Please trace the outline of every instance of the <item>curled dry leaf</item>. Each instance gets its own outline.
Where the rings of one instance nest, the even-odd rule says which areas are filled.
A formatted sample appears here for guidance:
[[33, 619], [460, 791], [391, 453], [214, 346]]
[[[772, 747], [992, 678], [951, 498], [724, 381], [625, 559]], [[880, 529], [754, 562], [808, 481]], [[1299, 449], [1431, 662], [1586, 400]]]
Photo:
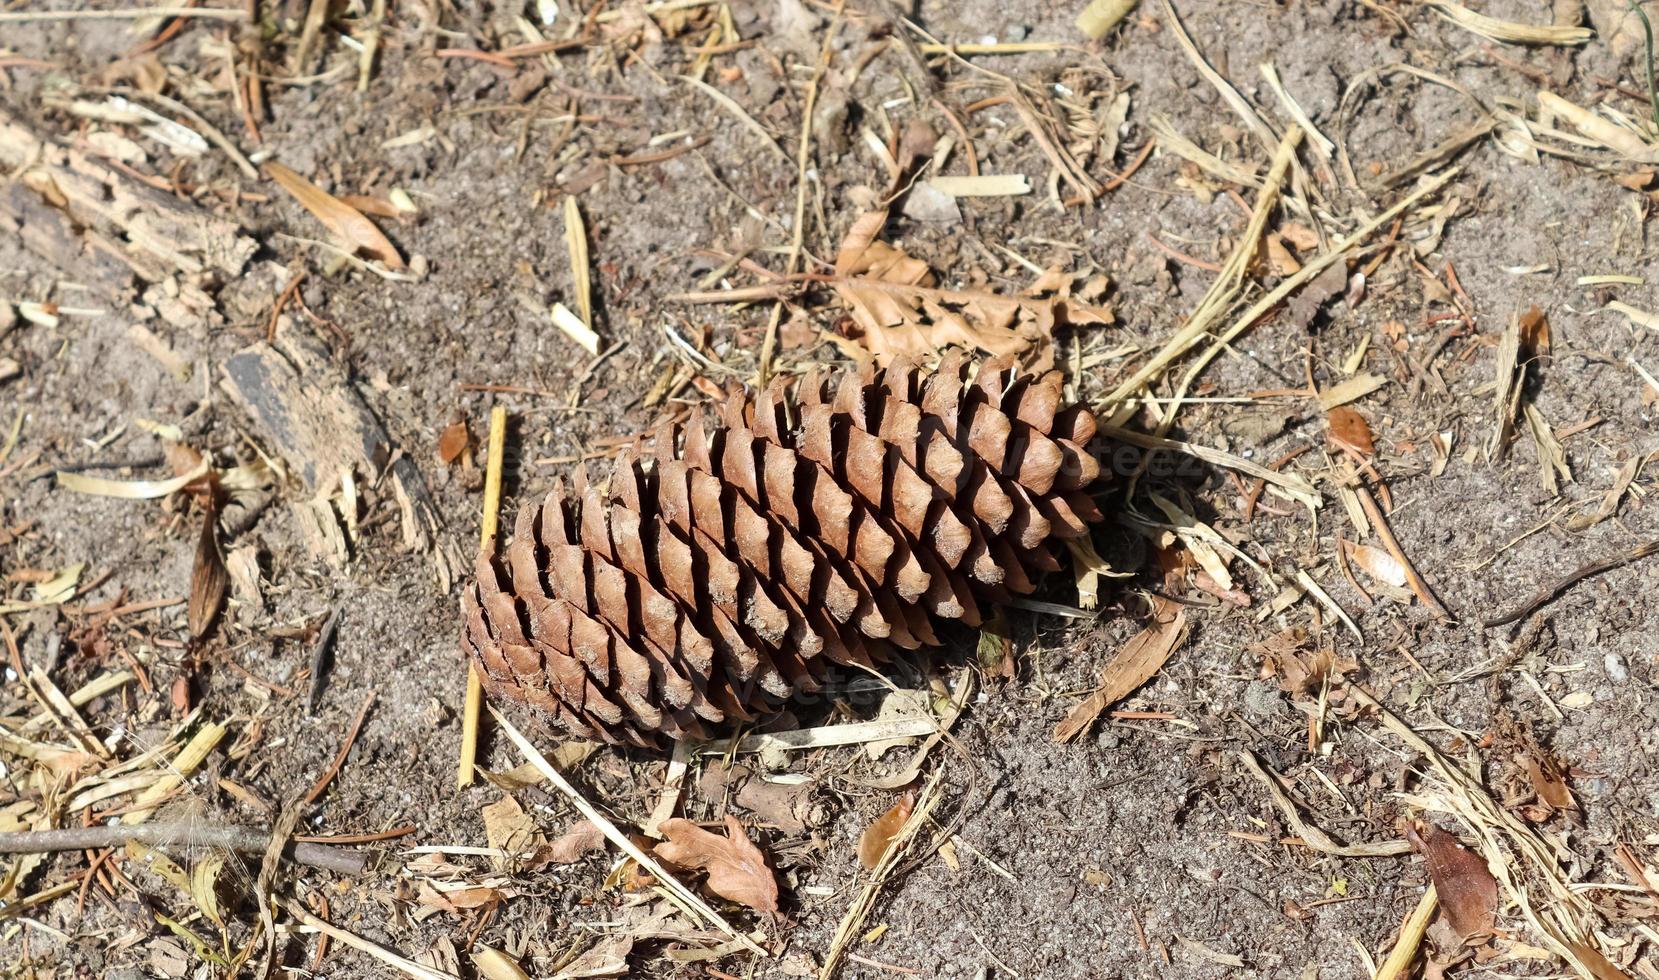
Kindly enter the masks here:
[[1452, 834], [1434, 825], [1418, 821], [1407, 828], [1408, 841], [1424, 858], [1443, 910], [1454, 931], [1464, 940], [1493, 932], [1498, 897], [1498, 886], [1484, 859], [1467, 848]]
[[210, 502], [205, 512], [193, 566], [187, 612], [187, 623], [193, 637], [202, 637], [211, 629], [222, 608], [229, 585], [229, 577], [218, 541], [217, 507]]
[[1328, 438], [1334, 447], [1350, 450], [1365, 458], [1373, 455], [1375, 450], [1373, 437], [1368, 424], [1358, 412], [1348, 406], [1338, 406], [1327, 412]]
[[1535, 304], [1519, 316], [1520, 348], [1531, 356], [1547, 356], [1551, 350], [1551, 327], [1546, 314]]
[[708, 888], [721, 897], [769, 914], [778, 913], [779, 892], [776, 880], [761, 851], [748, 838], [740, 822], [728, 813], [725, 819], [727, 835], [723, 837], [705, 830], [688, 820], [676, 818], [665, 821], [658, 827], [666, 839], [655, 847], [657, 857], [680, 867], [706, 871]]
[[1280, 688], [1293, 697], [1317, 692], [1326, 681], [1357, 669], [1357, 663], [1350, 658], [1339, 658], [1330, 646], [1307, 649], [1308, 634], [1304, 629], [1297, 627], [1279, 633], [1260, 643], [1252, 644], [1247, 648], [1261, 657], [1263, 677], [1277, 677]]
[[867, 870], [875, 869], [891, 846], [913, 810], [915, 802], [915, 791], [908, 791], [891, 807], [868, 825], [861, 835], [858, 847], [858, 857], [861, 865]]
[[265, 164], [266, 173], [354, 252], [361, 252], [395, 270], [400, 270], [406, 267], [397, 250], [373, 222], [359, 211], [282, 164], [273, 161]]

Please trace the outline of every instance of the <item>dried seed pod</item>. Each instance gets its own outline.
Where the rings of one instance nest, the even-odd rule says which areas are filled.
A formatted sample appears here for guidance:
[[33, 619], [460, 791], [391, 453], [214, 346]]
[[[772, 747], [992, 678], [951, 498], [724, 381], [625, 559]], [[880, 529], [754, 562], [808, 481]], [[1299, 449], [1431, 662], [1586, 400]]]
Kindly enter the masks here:
[[907, 365], [844, 372], [836, 380], [809, 375], [790, 396], [781, 380], [751, 397], [733, 397], [711, 433], [697, 416], [682, 427], [664, 423], [645, 444], [621, 454], [605, 486], [589, 483], [579, 470], [573, 486], [556, 485], [540, 505], [523, 508], [504, 553], [488, 547], [477, 559], [475, 581], [463, 594], [462, 650], [478, 664], [490, 693], [528, 703], [581, 737], [646, 746], [668, 738], [696, 737], [776, 711], [790, 695], [818, 690], [830, 664], [880, 665], [904, 650], [938, 644], [934, 622], [953, 619], [976, 627], [990, 607], [1033, 589], [1038, 575], [1058, 568], [1053, 540], [1082, 536], [1101, 515], [1087, 491], [1100, 472], [1087, 447], [1097, 423], [1086, 407], [1063, 406], [1060, 374], [1023, 375], [1008, 358], [972, 364], [965, 355], [947, 355], [931, 374]]

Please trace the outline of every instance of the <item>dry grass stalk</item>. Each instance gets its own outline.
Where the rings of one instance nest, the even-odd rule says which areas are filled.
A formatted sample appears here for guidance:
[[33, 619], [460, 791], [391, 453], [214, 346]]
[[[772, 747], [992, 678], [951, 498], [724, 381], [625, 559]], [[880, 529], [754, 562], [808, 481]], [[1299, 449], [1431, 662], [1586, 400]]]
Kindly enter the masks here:
[[1415, 907], [1402, 924], [1399, 935], [1387, 958], [1374, 975], [1374, 980], [1407, 980], [1411, 973], [1411, 968], [1437, 905], [1437, 895], [1434, 886], [1430, 884]]
[[184, 781], [197, 769], [228, 732], [227, 727], [211, 722], [206, 722], [171, 762], [166, 773], [146, 790], [135, 797], [135, 807], [122, 817], [122, 823], [130, 825], [146, 822], [161, 801], [183, 785]]
[[942, 799], [943, 769], [933, 773], [921, 790], [910, 814], [883, 853], [880, 860], [837, 928], [819, 975], [819, 980], [828, 980], [839, 972], [841, 959], [859, 932], [873, 907], [881, 889], [900, 861], [910, 850], [918, 834]]
[[131, 20], [190, 18], [239, 21], [248, 20], [248, 11], [241, 8], [209, 8], [186, 6], [153, 6], [110, 10], [73, 9], [52, 11], [46, 10], [0, 12], [0, 24], [79, 20]]
[[786, 164], [795, 164], [768, 131], [732, 98], [713, 86], [694, 77], [682, 75], [681, 80], [702, 92], [735, 118], [760, 139], [766, 147], [779, 157]]
[[1252, 171], [1240, 165], [1221, 160], [1178, 132], [1167, 117], [1154, 113], [1150, 118], [1150, 124], [1158, 145], [1172, 152], [1225, 182], [1245, 187], [1262, 188], [1263, 180]]
[[1636, 131], [1623, 127], [1546, 90], [1539, 90], [1537, 97], [1542, 110], [1565, 119], [1575, 128], [1595, 143], [1607, 148], [1634, 162], [1643, 163], [1659, 162], [1659, 149], [1649, 143]]
[[1266, 482], [1291, 499], [1313, 510], [1322, 506], [1323, 501], [1318, 491], [1311, 484], [1297, 476], [1268, 468], [1250, 460], [1217, 449], [1179, 440], [1159, 437], [1115, 426], [1102, 425], [1101, 434], [1140, 448], [1170, 451], [1192, 456], [1212, 465], [1233, 470]]
[[1595, 35], [1589, 29], [1578, 26], [1534, 25], [1502, 20], [1481, 14], [1451, 0], [1421, 0], [1447, 20], [1466, 30], [1495, 41], [1525, 45], [1547, 45], [1574, 46], [1586, 44]]
[[[1361, 686], [1353, 684], [1348, 692], [1360, 705], [1373, 709], [1384, 726], [1428, 761], [1443, 787], [1429, 802], [1456, 815], [1474, 834], [1488, 867], [1509, 898], [1551, 951], [1568, 963], [1584, 980], [1603, 980], [1618, 973], [1609, 974], [1596, 927], [1602, 922], [1602, 912], [1568, 881], [1561, 865], [1562, 855], [1533, 828], [1492, 797], [1477, 778], [1445, 756]], [[1534, 895], [1534, 886], [1542, 885], [1547, 895]]]
[[1170, 0], [1162, 0], [1165, 20], [1183, 51], [1203, 78], [1214, 88], [1224, 101], [1240, 118], [1265, 151], [1273, 154], [1281, 138], [1252, 106], [1206, 59], [1184, 27]]
[[761, 957], [770, 955], [746, 935], [737, 930], [693, 891], [683, 884], [587, 800], [576, 787], [543, 756], [508, 719], [492, 708], [492, 715], [526, 760], [540, 772], [569, 799], [578, 811], [602, 831], [605, 837], [661, 882], [678, 903], [694, 912], [698, 917]]
[[[1157, 354], [1109, 394], [1105, 401], [1107, 414], [1115, 410], [1116, 406], [1146, 388], [1175, 360], [1194, 346], [1237, 300], [1250, 261], [1255, 254], [1260, 234], [1280, 195], [1280, 189], [1294, 157], [1294, 152], [1303, 134], [1294, 126], [1274, 151], [1273, 163], [1257, 197], [1246, 232], [1200, 302], [1176, 333]], [[1176, 406], [1172, 406], [1158, 435], [1166, 433]], [[1288, 279], [1306, 281], [1312, 278], [1305, 266], [1303, 272]]]
[[1137, 5], [1138, 0], [1091, 0], [1088, 4], [1078, 15], [1075, 22], [1079, 31], [1092, 40], [1099, 40], [1112, 31]]
[[283, 903], [283, 907], [302, 924], [344, 944], [360, 951], [404, 974], [422, 980], [459, 980], [452, 974], [429, 968], [397, 953], [346, 930], [340, 928], [313, 914], [298, 900], [290, 899]]
[[1285, 88], [1273, 63], [1269, 61], [1257, 66], [1264, 80], [1280, 101], [1286, 112], [1302, 130], [1308, 134], [1326, 161], [1331, 159], [1335, 151], [1335, 143], [1322, 134], [1300, 105]]
[[932, 735], [939, 730], [938, 721], [929, 715], [911, 718], [893, 718], [815, 727], [782, 732], [752, 734], [737, 740], [735, 744], [728, 741], [710, 743], [699, 750], [701, 754], [712, 755], [742, 754], [775, 751], [794, 751], [878, 742]]
[[1240, 759], [1251, 773], [1261, 780], [1290, 828], [1313, 850], [1339, 857], [1354, 858], [1396, 857], [1411, 853], [1411, 845], [1404, 840], [1352, 845], [1339, 844], [1321, 829], [1303, 819], [1299, 808], [1285, 787], [1280, 776], [1265, 767], [1252, 751], [1247, 750], [1240, 753]]
[[[488, 442], [483, 511], [480, 534], [480, 551], [493, 545], [497, 534], [501, 491], [501, 479], [506, 435], [507, 413], [504, 406], [495, 406], [491, 412]], [[469, 664], [462, 720], [463, 726], [456, 785], [463, 787], [472, 784], [475, 770], [478, 732], [483, 696], [481, 680], [476, 664]]]

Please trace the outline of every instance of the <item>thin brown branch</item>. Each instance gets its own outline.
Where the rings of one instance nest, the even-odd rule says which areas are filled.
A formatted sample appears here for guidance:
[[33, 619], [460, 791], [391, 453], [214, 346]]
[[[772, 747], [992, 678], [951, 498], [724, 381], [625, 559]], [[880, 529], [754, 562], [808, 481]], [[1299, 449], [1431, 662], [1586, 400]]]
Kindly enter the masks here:
[[[271, 841], [269, 831], [253, 827], [205, 824], [199, 821], [75, 828], [52, 830], [0, 833], [0, 854], [23, 854], [102, 849], [121, 846], [130, 841], [154, 847], [215, 848], [244, 853], [262, 853]], [[362, 850], [341, 848], [312, 843], [293, 843], [283, 850], [284, 857], [293, 862], [349, 875], [361, 874], [367, 866], [369, 855]]]

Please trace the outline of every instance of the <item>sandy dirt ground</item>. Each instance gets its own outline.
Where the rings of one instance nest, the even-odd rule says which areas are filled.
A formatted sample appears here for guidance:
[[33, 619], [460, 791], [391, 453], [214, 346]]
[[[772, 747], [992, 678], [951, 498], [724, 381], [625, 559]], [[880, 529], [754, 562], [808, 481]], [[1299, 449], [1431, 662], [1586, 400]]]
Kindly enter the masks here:
[[[711, 406], [755, 375], [776, 302], [686, 304], [675, 293], [755, 286], [788, 271], [828, 272], [847, 228], [889, 196], [888, 155], [916, 125], [952, 142], [943, 175], [985, 174], [1025, 175], [1032, 193], [927, 203], [906, 170], [883, 237], [936, 269], [941, 285], [1016, 293], [1051, 268], [1080, 285], [1105, 275], [1114, 324], [1060, 329], [1051, 350], [1079, 398], [1097, 405], [1180, 329], [1239, 244], [1273, 152], [1195, 64], [1162, 4], [1147, 0], [1102, 42], [1081, 36], [1070, 3], [750, 3], [562, 8], [545, 34], [563, 49], [524, 55], [537, 5], [317, 3], [323, 22], [299, 63], [307, 4], [254, 2], [258, 23], [189, 18], [153, 45], [126, 20], [0, 23], [0, 119], [192, 203], [252, 244], [239, 274], [173, 273], [112, 290], [29, 235], [52, 200], [12, 162], [0, 187], [0, 602], [12, 648], [0, 701], [0, 831], [75, 827], [130, 810], [194, 731], [219, 723], [227, 735], [165, 798], [155, 820], [265, 827], [295, 810], [302, 836], [368, 835], [381, 863], [355, 876], [281, 862], [265, 884], [333, 925], [445, 974], [482, 975], [477, 951], [501, 949], [530, 976], [816, 976], [872, 874], [858, 863], [860, 837], [904, 792], [882, 785], [919, 750], [914, 739], [873, 759], [863, 745], [693, 762], [677, 813], [712, 826], [734, 813], [774, 867], [783, 901], [776, 920], [710, 895], [729, 921], [763, 933], [761, 958], [673, 906], [612, 846], [528, 868], [490, 858], [485, 814], [520, 810], [550, 842], [580, 820], [567, 795], [532, 777], [455, 787], [465, 676], [456, 610], [479, 528], [489, 409], [508, 409], [502, 521], [669, 410]], [[1206, 60], [1277, 133], [1295, 122], [1259, 67], [1267, 63], [1313, 125], [1234, 313], [1438, 174], [1447, 181], [1345, 257], [1346, 277], [1305, 287], [1225, 346], [1192, 386], [1167, 435], [1287, 473], [1315, 487], [1317, 513], [1222, 465], [1183, 458], [1104, 487], [1096, 548], [1121, 572], [1090, 614], [1008, 610], [1009, 650], [959, 628], [935, 654], [889, 671], [896, 695], [867, 677], [785, 721], [806, 726], [890, 715], [973, 685], [970, 699], [913, 781], [941, 797], [838, 964], [843, 977], [1372, 977], [1430, 884], [1431, 863], [1398, 842], [1440, 826], [1485, 858], [1451, 879], [1408, 975], [1659, 977], [1659, 648], [1651, 631], [1659, 562], [1635, 560], [1586, 578], [1510, 626], [1483, 627], [1584, 565], [1659, 539], [1651, 501], [1659, 313], [1651, 240], [1655, 140], [1639, 31], [1621, 7], [1494, 0], [1479, 12], [1505, 21], [1593, 25], [1586, 44], [1501, 44], [1415, 3], [1180, 3], [1180, 22]], [[126, 848], [0, 862], [0, 977], [220, 976], [261, 965], [260, 857], [175, 845], [185, 889]], [[236, 557], [229, 607], [204, 641], [187, 622], [203, 512], [188, 493], [138, 501], [74, 492], [58, 470], [123, 481], [174, 476], [168, 435], [227, 470], [280, 456], [280, 439], [221, 386], [225, 364], [278, 325], [322, 351], [304, 385], [360, 397], [430, 493], [435, 540], [411, 547], [393, 478], [368, 470], [235, 492], [219, 517], [222, 552]], [[327, 229], [270, 178], [247, 176], [215, 142], [185, 153], [110, 105], [111, 91], [300, 174], [335, 196], [357, 195], [413, 272], [391, 278], [340, 260]], [[1065, 745], [1053, 733], [1147, 621], [1149, 594], [1179, 604], [1187, 631], [1152, 678]], [[622, 828], [637, 834], [664, 796], [661, 754], [563, 748], [572, 782]], [[788, 289], [771, 370], [846, 362], [847, 320], [832, 291]], [[305, 976], [387, 976], [400, 970], [277, 911], [274, 968]], [[566, 198], [585, 221], [600, 358], [551, 325], [549, 306], [574, 303]], [[135, 679], [78, 707], [101, 759], [63, 721], [23, 728], [41, 709], [18, 669], [65, 693], [120, 670]], [[1190, 356], [1123, 412], [1129, 429], [1156, 431]], [[1541, 89], [1600, 114], [1621, 142], [1540, 107]], [[493, 774], [524, 760], [487, 720], [478, 761]], [[1105, 192], [1084, 204], [1056, 173], [1055, 145]], [[1366, 691], [1450, 763], [1459, 779], [1362, 703]], [[346, 547], [330, 556], [301, 516], [317, 500]], [[1315, 397], [1368, 374], [1377, 382], [1337, 412]], [[472, 437], [456, 463], [439, 459], [440, 436], [461, 421]], [[1061, 573], [1035, 598], [1070, 609], [1078, 589]], [[943, 55], [906, 18], [937, 41], [1029, 47]], [[1465, 943], [1451, 912], [1496, 915]], [[550, 754], [560, 736], [502, 706]], [[332, 655], [314, 664], [319, 631], [337, 613]], [[122, 787], [106, 771], [155, 749]], [[1156, 495], [1194, 524], [1168, 534]], [[1008, 94], [1027, 92], [1047, 145]], [[359, 87], [360, 53], [372, 33], [379, 50]], [[1443, 612], [1413, 593], [1403, 555]], [[203, 887], [219, 896], [223, 927], [204, 911]]]

